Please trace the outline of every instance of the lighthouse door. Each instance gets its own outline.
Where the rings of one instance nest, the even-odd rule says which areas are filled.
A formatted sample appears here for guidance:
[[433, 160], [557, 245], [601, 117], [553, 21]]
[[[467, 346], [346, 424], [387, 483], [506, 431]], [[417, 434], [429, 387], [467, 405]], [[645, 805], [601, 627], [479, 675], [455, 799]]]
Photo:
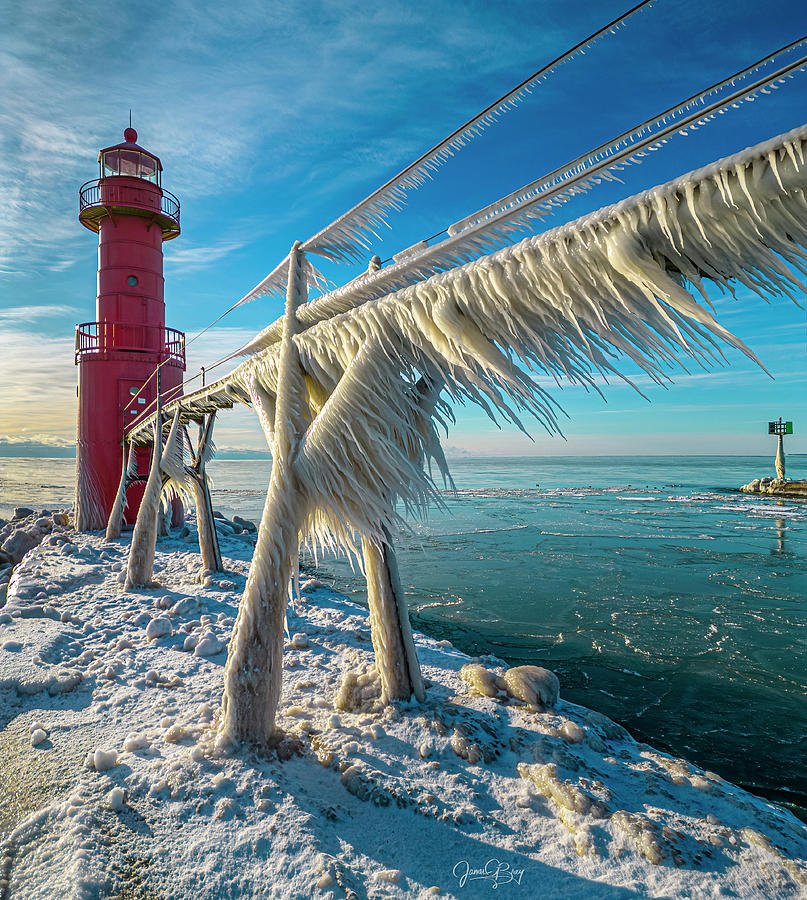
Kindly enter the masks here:
[[[138, 393], [145, 380], [119, 379], [118, 384], [119, 422], [122, 428], [130, 426], [143, 411], [149, 408], [149, 403], [154, 394], [153, 380], [139, 395]], [[148, 447], [144, 447], [136, 449], [136, 473], [142, 477], [140, 481], [130, 485], [127, 491], [127, 497], [128, 505], [124, 519], [127, 524], [133, 524], [142, 497], [144, 486], [144, 480], [149, 471], [150, 457], [150, 451]]]
[[147, 396], [148, 388], [137, 395], [144, 382], [128, 379], [119, 379], [118, 383], [119, 405], [119, 421], [125, 429], [147, 408], [148, 402]]

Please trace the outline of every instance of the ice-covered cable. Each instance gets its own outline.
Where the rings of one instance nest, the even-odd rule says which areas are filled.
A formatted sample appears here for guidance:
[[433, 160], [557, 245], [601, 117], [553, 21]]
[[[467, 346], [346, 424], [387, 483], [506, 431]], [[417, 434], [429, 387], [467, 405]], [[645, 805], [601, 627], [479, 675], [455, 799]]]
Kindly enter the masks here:
[[416, 189], [432, 178], [432, 173], [510, 109], [514, 108], [538, 86], [549, 78], [562, 65], [583, 54], [603, 37], [620, 29], [638, 12], [652, 5], [652, 0], [639, 3], [537, 71], [461, 126], [354, 207], [306, 242], [302, 249], [334, 259], [359, 259], [369, 244], [368, 239], [376, 235], [376, 229], [385, 224], [388, 212], [400, 210], [405, 203], [405, 195], [409, 190]]
[[[418, 188], [432, 178], [434, 171], [521, 101], [561, 66], [585, 52], [603, 37], [620, 29], [638, 12], [651, 6], [655, 0], [643, 0], [537, 71], [461, 126], [350, 210], [328, 225], [305, 243], [302, 249], [333, 259], [360, 259], [369, 236], [376, 234], [376, 229], [385, 223], [389, 213], [405, 206], [405, 193]], [[261, 296], [272, 294], [281, 297], [285, 295], [288, 260], [287, 256], [263, 279], [234, 305], [239, 306]]]
[[[390, 267], [364, 274], [348, 284], [314, 301], [300, 316], [307, 323], [326, 318], [365, 300], [379, 297], [511, 243], [527, 224], [552, 214], [557, 206], [588, 190], [623, 167], [640, 163], [645, 155], [659, 149], [675, 134], [707, 123], [735, 103], [754, 100], [780, 79], [789, 77], [806, 63], [807, 38], [802, 38], [639, 126], [449, 227], [447, 238], [432, 246], [417, 246]], [[252, 353], [279, 340], [279, 326], [276, 321], [238, 351], [242, 356]]]
[[[439, 499], [423, 465], [434, 447], [434, 431], [424, 427], [426, 415], [439, 420], [441, 409], [423, 411], [415, 388], [424, 372], [455, 401], [477, 403], [495, 420], [504, 419], [523, 429], [525, 413], [551, 431], [557, 431], [559, 408], [550, 393], [552, 384], [565, 380], [595, 389], [594, 375], [619, 376], [618, 359], [628, 358], [653, 381], [665, 383], [670, 365], [688, 361], [699, 366], [721, 364], [725, 345], [756, 359], [690, 292], [699, 292], [708, 306], [702, 280], [709, 279], [730, 291], [737, 281], [763, 297], [805, 291], [798, 275], [807, 271], [807, 175], [804, 162], [807, 128], [802, 128], [572, 222], [315, 324], [294, 337], [309, 394], [327, 396], [307, 430], [294, 468], [300, 483], [313, 499], [310, 525], [317, 543], [351, 548], [354, 531], [377, 538], [384, 527], [393, 532], [402, 524], [394, 498], [412, 515]], [[273, 345], [240, 365], [227, 379], [243, 385], [255, 379], [270, 393], [277, 390], [277, 348]]]

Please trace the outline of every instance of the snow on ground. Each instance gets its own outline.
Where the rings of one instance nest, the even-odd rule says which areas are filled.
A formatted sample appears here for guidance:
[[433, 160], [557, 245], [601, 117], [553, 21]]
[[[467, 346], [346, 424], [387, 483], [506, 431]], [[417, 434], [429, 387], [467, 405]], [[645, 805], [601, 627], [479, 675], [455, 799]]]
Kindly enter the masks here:
[[286, 735], [266, 757], [245, 748], [221, 754], [213, 740], [226, 650], [252, 550], [253, 536], [233, 533], [220, 521], [227, 574], [198, 581], [199, 557], [191, 535], [160, 540], [154, 569], [160, 588], [123, 592], [119, 580], [130, 538], [107, 544], [99, 534], [80, 534], [58, 527], [15, 568], [0, 623], [0, 898], [34, 898], [457, 897], [783, 897], [806, 896], [807, 832], [791, 814], [685, 762], [638, 743], [606, 717], [562, 700], [541, 712], [509, 695], [527, 689], [492, 657], [472, 661], [488, 669], [461, 669], [470, 659], [446, 643], [415, 636], [428, 687], [427, 702], [375, 709], [368, 612], [315, 580], [308, 580], [290, 623], [279, 723]]

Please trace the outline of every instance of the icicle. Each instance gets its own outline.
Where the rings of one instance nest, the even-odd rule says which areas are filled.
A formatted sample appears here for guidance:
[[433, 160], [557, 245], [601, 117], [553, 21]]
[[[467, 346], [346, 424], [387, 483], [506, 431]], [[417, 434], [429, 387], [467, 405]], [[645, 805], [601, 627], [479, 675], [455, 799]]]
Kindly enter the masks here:
[[710, 243], [707, 236], [702, 223], [697, 213], [697, 205], [695, 201], [694, 190], [694, 186], [690, 181], [684, 185], [685, 197], [689, 211], [705, 242], [711, 247]]
[[[749, 202], [752, 211], [757, 219], [761, 218], [754, 201], [753, 197], [748, 189], [747, 185], [745, 167], [744, 165], [738, 165], [735, 171], [741, 188]], [[757, 233], [761, 235], [757, 229]]]
[[165, 477], [163, 487], [166, 497], [166, 502], [170, 504], [169, 494], [190, 502], [190, 485], [184, 457], [185, 444], [184, 435], [179, 423], [182, 407], [180, 402], [176, 407], [174, 416], [167, 440], [160, 459], [160, 470]]
[[135, 448], [130, 445], [127, 464], [125, 442], [123, 448], [122, 472], [116, 498], [109, 516], [105, 537], [107, 541], [117, 540], [120, 536], [126, 504], [126, 492], [127, 480], [136, 470]]
[[776, 161], [777, 153], [776, 149], [768, 152], [768, 153], [766, 158], [782, 193], [786, 193], [778, 168], [777, 159]]
[[130, 548], [124, 589], [148, 586], [152, 583], [154, 558], [157, 534], [157, 521], [162, 485], [160, 462], [162, 445], [160, 424], [155, 421], [152, 459], [149, 474], [135, 524]]
[[101, 488], [95, 470], [88, 464], [88, 455], [85, 451], [83, 443], [80, 439], [77, 443], [76, 464], [76, 489], [74, 509], [74, 518], [76, 531], [89, 531], [103, 528], [108, 518], [105, 511]]

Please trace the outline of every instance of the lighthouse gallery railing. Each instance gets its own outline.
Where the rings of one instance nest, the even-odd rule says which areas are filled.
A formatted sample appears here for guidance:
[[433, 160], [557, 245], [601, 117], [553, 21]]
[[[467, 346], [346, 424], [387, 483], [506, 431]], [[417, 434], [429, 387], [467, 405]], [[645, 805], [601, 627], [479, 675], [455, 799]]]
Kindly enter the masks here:
[[[102, 206], [100, 194], [100, 179], [94, 179], [83, 184], [79, 191], [79, 213], [89, 208]], [[171, 219], [178, 224], [180, 217], [180, 204], [177, 197], [163, 188], [160, 204], [162, 214]]]
[[75, 351], [75, 363], [79, 363], [82, 357], [91, 354], [103, 354], [114, 351], [144, 352], [159, 355], [160, 362], [168, 360], [185, 368], [185, 333], [171, 328], [131, 323], [119, 323], [103, 321], [83, 323], [76, 326]]

